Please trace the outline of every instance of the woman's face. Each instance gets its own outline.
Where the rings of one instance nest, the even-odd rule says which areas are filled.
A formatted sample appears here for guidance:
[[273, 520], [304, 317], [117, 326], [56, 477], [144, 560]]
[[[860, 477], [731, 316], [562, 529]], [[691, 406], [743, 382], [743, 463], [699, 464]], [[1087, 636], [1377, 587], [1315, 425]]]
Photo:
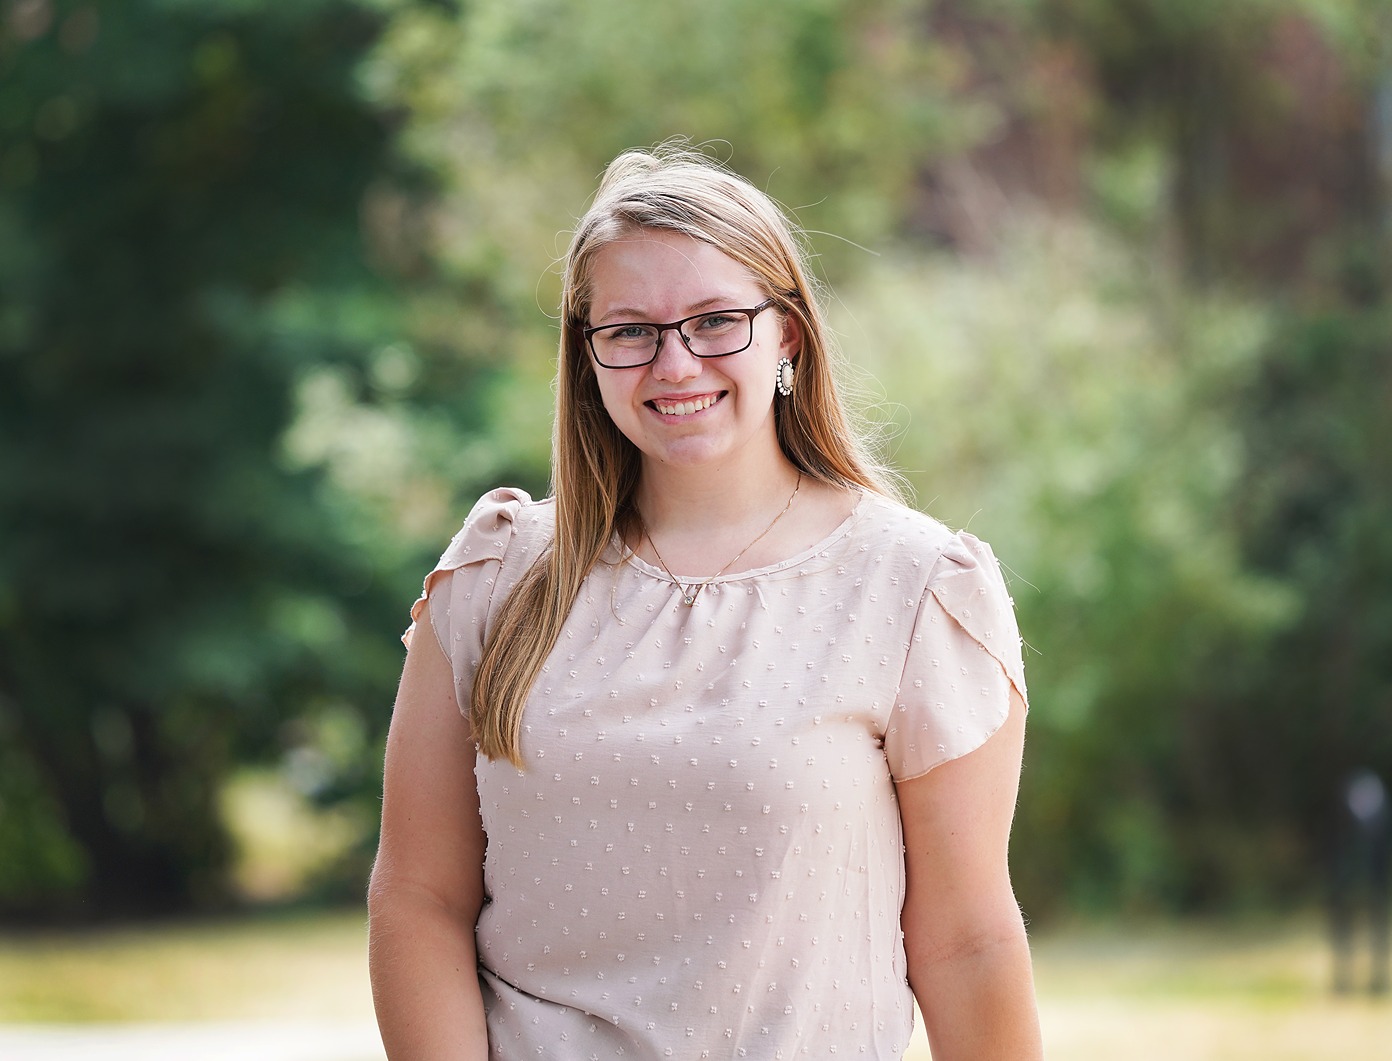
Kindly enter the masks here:
[[[692, 354], [675, 331], [664, 332], [656, 360], [642, 367], [612, 369], [590, 362], [607, 412], [621, 432], [643, 453], [644, 459], [675, 467], [758, 467], [758, 461], [779, 459], [773, 410], [777, 362], [783, 357], [795, 358], [801, 344], [796, 321], [769, 308], [754, 318], [750, 347], [725, 357], [699, 358]], [[763, 288], [750, 271], [713, 246], [681, 234], [642, 229], [597, 251], [592, 267], [590, 326], [638, 322], [664, 324], [711, 310], [754, 308], [767, 299]]]

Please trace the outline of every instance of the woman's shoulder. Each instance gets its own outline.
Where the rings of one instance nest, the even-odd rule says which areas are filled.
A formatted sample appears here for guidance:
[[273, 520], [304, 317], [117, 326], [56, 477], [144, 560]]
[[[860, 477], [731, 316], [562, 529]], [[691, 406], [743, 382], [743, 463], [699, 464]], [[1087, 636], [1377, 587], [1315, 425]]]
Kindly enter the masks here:
[[954, 533], [939, 520], [892, 497], [867, 492], [858, 506], [855, 533], [862, 541], [907, 561], [932, 562], [955, 537]]
[[919, 592], [924, 605], [933, 604], [927, 615], [944, 613], [952, 619], [951, 628], [961, 630], [998, 662], [1023, 699], [1025, 692], [1022, 646], [1014, 612], [1014, 603], [1001, 565], [989, 544], [967, 531], [952, 531], [944, 523], [886, 497], [869, 503], [868, 523], [884, 544], [881, 553], [890, 559], [897, 586], [909, 585]]
[[479, 498], [441, 556], [437, 569], [450, 569], [488, 560], [500, 560], [521, 553], [531, 558], [546, 547], [554, 534], [554, 501], [551, 497], [535, 500], [524, 490], [513, 487], [501, 487], [489, 491]]
[[460, 529], [452, 537], [438, 561], [424, 579], [422, 592], [411, 608], [412, 623], [403, 636], [403, 640], [409, 647], [417, 621], [437, 586], [450, 586], [443, 612], [431, 617], [442, 648], [448, 643], [447, 628], [451, 622], [449, 602], [451, 594], [460, 593], [467, 600], [473, 599], [477, 585], [486, 584], [490, 589], [479, 600], [491, 600], [493, 588], [504, 579], [503, 570], [511, 578], [545, 548], [554, 522], [550, 500], [535, 501], [523, 490], [505, 487], [489, 491], [475, 503]]
[[892, 498], [868, 493], [860, 507], [861, 513], [856, 533], [863, 543], [897, 567], [913, 569], [928, 585], [957, 580], [964, 576], [973, 581], [982, 577], [998, 577], [999, 564], [988, 544], [967, 531], [954, 531], [938, 519]]

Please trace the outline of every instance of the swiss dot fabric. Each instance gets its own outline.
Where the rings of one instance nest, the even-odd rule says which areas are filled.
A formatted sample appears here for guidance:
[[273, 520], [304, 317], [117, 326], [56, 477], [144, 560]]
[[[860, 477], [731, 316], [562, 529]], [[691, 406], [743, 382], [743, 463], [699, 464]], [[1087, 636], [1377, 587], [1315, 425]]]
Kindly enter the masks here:
[[[526, 705], [522, 742], [525, 770], [480, 758], [476, 773], [486, 836], [485, 903], [476, 932], [493, 1059], [902, 1058], [913, 1017], [899, 920], [904, 884], [902, 837], [894, 785], [978, 748], [1004, 722], [1012, 686], [1025, 695], [1020, 643], [1008, 594], [989, 547], [907, 508], [867, 493], [842, 525], [815, 547], [780, 564], [715, 579], [688, 609], [664, 572], [614, 548], [590, 575]], [[412, 616], [426, 606], [452, 667], [462, 710], [495, 608], [550, 540], [554, 508], [511, 489], [483, 497], [428, 578]]]

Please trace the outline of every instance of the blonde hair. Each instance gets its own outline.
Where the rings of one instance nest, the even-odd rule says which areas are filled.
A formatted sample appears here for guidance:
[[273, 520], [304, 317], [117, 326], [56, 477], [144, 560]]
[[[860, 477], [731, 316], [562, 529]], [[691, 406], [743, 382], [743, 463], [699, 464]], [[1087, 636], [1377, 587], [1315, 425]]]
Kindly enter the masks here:
[[521, 724], [524, 704], [544, 662], [557, 641], [582, 584], [616, 534], [630, 531], [634, 518], [633, 498], [640, 472], [640, 452], [615, 426], [604, 407], [582, 330], [588, 325], [592, 294], [591, 275], [596, 254], [611, 243], [644, 228], [676, 232], [712, 245], [748, 269], [783, 313], [796, 316], [803, 335], [793, 395], [775, 401], [776, 434], [783, 453], [804, 475], [831, 484], [900, 497], [899, 481], [869, 452], [865, 433], [854, 426], [838, 393], [836, 357], [795, 230], [769, 196], [710, 158], [677, 142], [646, 151], [627, 151], [609, 164], [589, 209], [578, 224], [564, 262], [559, 361], [553, 441], [552, 482], [555, 499], [555, 536], [502, 604], [475, 677], [470, 704], [471, 727], [484, 755], [521, 764]]

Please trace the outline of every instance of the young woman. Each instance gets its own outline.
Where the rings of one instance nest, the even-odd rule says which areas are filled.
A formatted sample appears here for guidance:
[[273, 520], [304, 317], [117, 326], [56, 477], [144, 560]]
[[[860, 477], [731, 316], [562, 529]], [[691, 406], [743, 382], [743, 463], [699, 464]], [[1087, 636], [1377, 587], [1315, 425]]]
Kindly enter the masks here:
[[697, 153], [627, 152], [611, 164], [566, 258], [551, 499], [503, 488], [482, 498], [431, 574], [418, 604], [387, 746], [382, 840], [370, 892], [372, 974], [379, 1022], [391, 1060], [902, 1057], [918, 1000], [937, 1061], [1041, 1057], [1028, 945], [1006, 866], [1026, 715], [1019, 639], [1006, 589], [989, 547], [905, 507], [852, 428], [837, 394], [829, 338], [790, 225], [764, 193]]

